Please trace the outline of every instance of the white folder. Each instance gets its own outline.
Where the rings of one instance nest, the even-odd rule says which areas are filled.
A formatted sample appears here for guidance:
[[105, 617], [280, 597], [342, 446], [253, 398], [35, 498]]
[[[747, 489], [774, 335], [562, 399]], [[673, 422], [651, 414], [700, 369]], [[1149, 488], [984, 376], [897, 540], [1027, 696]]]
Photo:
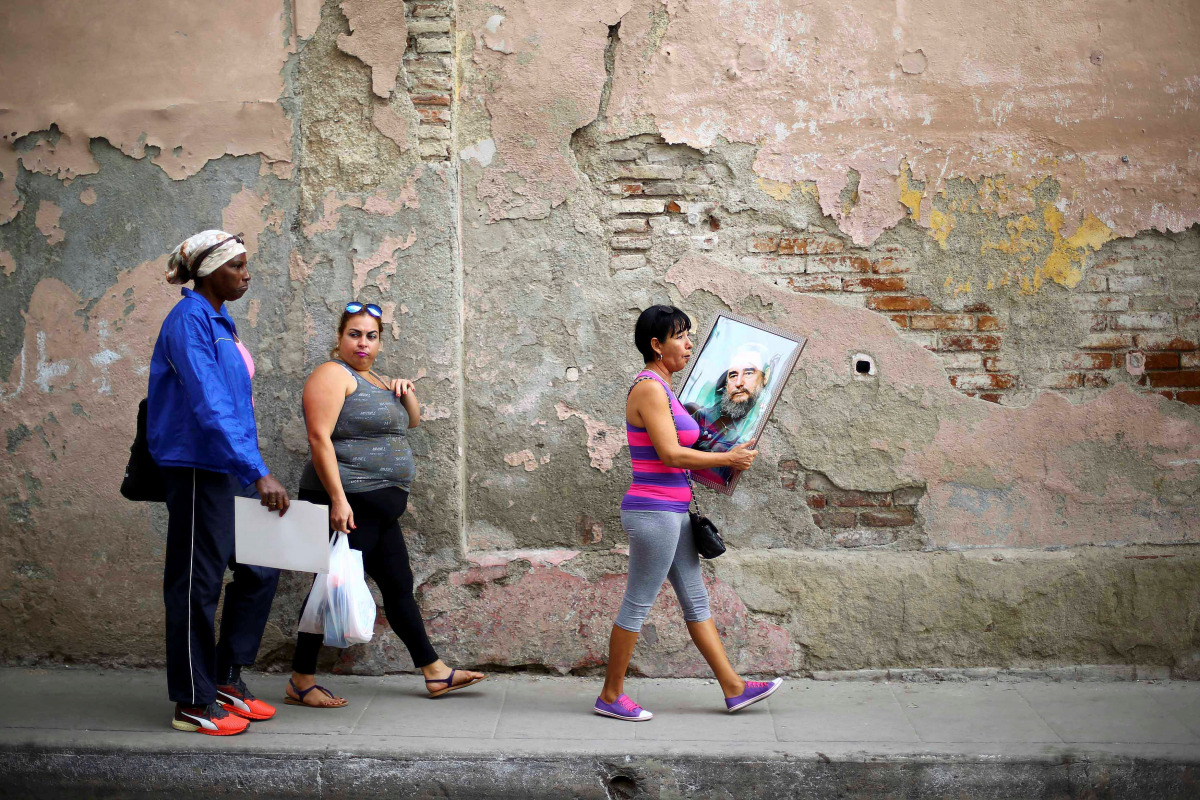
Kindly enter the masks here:
[[235, 561], [244, 564], [315, 573], [327, 573], [329, 569], [329, 507], [292, 499], [287, 513], [281, 518], [277, 511], [270, 511], [257, 499], [235, 497]]

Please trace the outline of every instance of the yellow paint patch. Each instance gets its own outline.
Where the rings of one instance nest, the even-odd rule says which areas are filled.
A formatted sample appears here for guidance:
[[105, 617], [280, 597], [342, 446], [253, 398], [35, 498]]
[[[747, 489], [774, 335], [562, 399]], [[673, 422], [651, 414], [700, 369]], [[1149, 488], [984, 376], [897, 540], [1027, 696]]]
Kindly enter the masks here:
[[1067, 247], [1083, 249], [1090, 246], [1094, 251], [1098, 251], [1103, 244], [1116, 238], [1111, 228], [1090, 213], [1082, 222], [1074, 234], [1066, 240]]
[[1007, 240], [997, 241], [990, 240], [985, 237], [981, 245], [981, 257], [989, 250], [995, 250], [1011, 255], [1020, 255], [1025, 253], [1041, 251], [1043, 243], [1037, 238], [1030, 238], [1029, 234], [1036, 234], [1040, 233], [1038, 224], [1027, 215], [1022, 215], [1018, 220], [1006, 222]]
[[1047, 204], [1043, 210], [1043, 214], [1046, 230], [1053, 235], [1052, 250], [1045, 261], [1035, 272], [1033, 280], [1033, 291], [1038, 291], [1046, 278], [1069, 288], [1074, 288], [1082, 281], [1084, 257], [1088, 246], [1096, 250], [1113, 237], [1110, 229], [1092, 215], [1088, 216], [1069, 240], [1062, 237], [1061, 230], [1066, 218], [1055, 206]]
[[943, 250], [947, 249], [947, 240], [954, 227], [956, 219], [954, 215], [949, 213], [944, 213], [936, 208], [931, 208], [930, 213], [930, 226], [929, 235], [937, 241]]
[[794, 189], [791, 184], [772, 180], [760, 177], [757, 182], [759, 189], [769, 196], [777, 200], [784, 200], [788, 198]]
[[902, 160], [898, 179], [899, 197], [901, 204], [908, 208], [910, 216], [916, 222], [920, 223], [920, 206], [924, 194], [923, 190], [913, 187], [909, 177], [911, 173], [906, 160]]

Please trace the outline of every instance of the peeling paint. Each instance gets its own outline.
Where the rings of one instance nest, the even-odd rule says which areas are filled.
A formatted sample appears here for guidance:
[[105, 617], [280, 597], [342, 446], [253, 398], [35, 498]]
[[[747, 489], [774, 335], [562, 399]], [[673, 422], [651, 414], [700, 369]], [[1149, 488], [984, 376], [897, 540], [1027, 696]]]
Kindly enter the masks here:
[[[931, 544], [944, 547], [1001, 546], [1048, 546], [1053, 543], [1200, 542], [1200, 510], [1187, 497], [1200, 471], [1182, 463], [1200, 453], [1200, 420], [1194, 415], [1176, 415], [1162, 397], [1132, 393], [1126, 386], [1114, 387], [1087, 404], [1075, 405], [1054, 394], [1041, 395], [1027, 409], [972, 402], [958, 394], [941, 378], [942, 368], [936, 357], [921, 345], [902, 339], [882, 316], [815, 297], [795, 295], [731, 274], [704, 256], [694, 256], [671, 267], [666, 277], [686, 299], [699, 290], [712, 292], [735, 310], [750, 296], [772, 311], [763, 318], [806, 335], [806, 415], [823, 417], [822, 403], [838, 403], [841, 382], [834, 371], [818, 381], [815, 366], [841, 364], [848, 349], [871, 353], [880, 368], [880, 385], [904, 397], [917, 392], [923, 403], [938, 409], [936, 418], [918, 426], [911, 406], [902, 411], [904, 436], [888, 439], [888, 453], [896, 459], [888, 470], [895, 485], [926, 483], [929, 490], [920, 505]], [[822, 464], [813, 431], [801, 436], [784, 428], [780, 435], [794, 437], [806, 464], [837, 479], [847, 465]], [[989, 501], [985, 506], [963, 505], [957, 491], [961, 487], [1001, 489], [1003, 501]], [[873, 425], [886, 425], [877, 404]]]
[[591, 466], [603, 472], [607, 472], [612, 469], [614, 456], [625, 446], [624, 431], [593, 418], [560, 402], [554, 407], [559, 420], [566, 420], [572, 417], [577, 417], [583, 421], [587, 435], [587, 450], [590, 457]]
[[[99, 17], [85, 0], [56, 0], [52, 14], [44, 4], [14, 6], [0, 35], [0, 74], [7, 76], [0, 90], [0, 107], [8, 109], [0, 150], [0, 206], [12, 205], [15, 175], [13, 142], [28, 134], [56, 127], [60, 133], [53, 143], [44, 137], [29, 151], [18, 155], [28, 169], [67, 179], [99, 169], [89, 152], [89, 140], [102, 137], [132, 157], [145, 157], [148, 147], [158, 148], [151, 159], [175, 180], [193, 175], [210, 160], [223, 155], [261, 153], [278, 162], [291, 160], [290, 125], [278, 101], [283, 92], [282, 69], [288, 54], [283, 34], [284, 22], [279, 5], [249, 3], [213, 17], [213, 10], [169, 1], [150, 7], [128, 0], [110, 3]], [[137, 31], [138, 47], [114, 51], [111, 43], [129, 40], [129, 31]], [[235, 80], [217, 80], [213, 76], [237, 76]], [[177, 57], [186, 47], [187, 59]]]
[[59, 225], [63, 210], [55, 203], [48, 201], [41, 201], [37, 208], [35, 220], [35, 224], [38, 229], [46, 238], [47, 244], [54, 245], [63, 241], [65, 237], [65, 232]]
[[376, 128], [399, 147], [402, 153], [410, 147], [409, 133], [409, 121], [407, 117], [397, 112], [391, 105], [381, 105], [374, 108], [372, 120]]
[[357, 297], [367, 282], [369, 273], [378, 268], [383, 268], [375, 278], [375, 283], [383, 291], [388, 291], [391, 276], [395, 274], [397, 269], [396, 253], [412, 247], [416, 240], [416, 229], [411, 229], [406, 236], [390, 236], [385, 238], [374, 252], [364, 258], [353, 259], [354, 273], [353, 286], [354, 296]]
[[399, 3], [382, 3], [369, 0], [342, 0], [341, 8], [349, 22], [351, 34], [338, 36], [338, 47], [344, 52], [357, 58], [371, 68], [373, 93], [385, 99], [390, 97], [394, 89], [407, 44], [408, 37], [403, 5]]
[[[1174, 45], [1200, 36], [1182, 0], [1149, 11], [1111, 0], [1100, 6], [1075, 6], [1048, 20], [1032, 7], [1004, 5], [963, 8], [946, 2], [924, 3], [906, 28], [937, 44], [912, 48], [909, 37], [891, 45], [896, 11], [850, 16], [832, 5], [783, 0], [754, 4], [747, 1], [730, 4], [688, 4], [672, 15], [662, 41], [644, 57], [645, 38], [620, 43], [611, 108], [630, 118], [649, 115], [666, 139], [706, 150], [719, 140], [762, 143], [754, 165], [758, 175], [778, 182], [815, 181], [823, 208], [859, 244], [868, 244], [901, 219], [898, 201], [918, 220], [917, 205], [896, 184], [902, 155], [930, 197], [943, 191], [949, 178], [1007, 174], [1018, 187], [1050, 177], [1061, 182], [1067, 203], [1064, 236], [1091, 213], [1121, 236], [1152, 228], [1179, 231], [1200, 219], [1200, 187], [1188, 151], [1200, 125], [1200, 103], [1176, 103], [1166, 85], [1191, 98], [1197, 89], [1185, 48]], [[725, 65], [738, 59], [739, 38], [749, 34], [775, 42], [764, 70], [735, 79], [725, 76]], [[1072, 43], [1085, 40], [1108, 52], [1131, 52], [1125, 40], [1130, 31], [1165, 60], [1159, 65], [1132, 58], [1106, 59], [1100, 71]], [[840, 215], [837, 200], [849, 168], [861, 173], [863, 201], [853, 215]], [[978, 52], [961, 30], [989, 30], [989, 47]], [[1032, 210], [1033, 196], [1020, 190], [1012, 197], [1017, 209]], [[627, 16], [650, 15], [658, 0], [642, 0]], [[1135, 127], [1120, 121], [1137, 118], [1155, 137], [1137, 140]], [[1027, 75], [1054, 75], [1054, 79], [1035, 87], [1024, 82]], [[929, 59], [951, 67], [931, 72], [922, 66]]]
[[619, 21], [629, 8], [629, 2], [592, 3], [575, 0], [558, 4], [550, 14], [529, 0], [509, 0], [498, 4], [504, 11], [505, 42], [513, 47], [512, 55], [477, 46], [473, 59], [479, 67], [496, 73], [497, 88], [484, 99], [491, 119], [491, 132], [501, 164], [488, 167], [478, 186], [478, 198], [487, 203], [491, 221], [509, 218], [542, 219], [577, 186], [577, 178], [566, 150], [573, 133], [596, 118], [605, 81], [604, 55], [609, 25]]
[[320, 23], [323, 0], [293, 0], [294, 22], [294, 30], [297, 37], [302, 40], [310, 38], [315, 34]]
[[504, 461], [510, 466], [523, 466], [526, 472], [532, 472], [536, 470], [537, 466], [537, 462], [531, 450], [527, 449], [521, 451], [507, 454], [504, 457]]

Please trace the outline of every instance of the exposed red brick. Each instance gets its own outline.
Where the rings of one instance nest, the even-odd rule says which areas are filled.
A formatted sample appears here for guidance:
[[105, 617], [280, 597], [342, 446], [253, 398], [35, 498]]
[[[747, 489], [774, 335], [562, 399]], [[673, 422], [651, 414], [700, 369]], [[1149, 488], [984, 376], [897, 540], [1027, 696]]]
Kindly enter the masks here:
[[1155, 393], [1168, 399], [1174, 399], [1175, 395], [1174, 391], [1166, 390], [1161, 390]]
[[1114, 315], [1112, 321], [1112, 330], [1161, 330], [1169, 328], [1174, 325], [1173, 315], [1169, 312], [1128, 312]]
[[985, 401], [999, 404], [1001, 402], [1003, 395], [995, 393], [983, 393], [978, 395], [978, 398]]
[[810, 508], [819, 510], [825, 508], [828, 504], [828, 499], [826, 495], [820, 494], [810, 494], [807, 498], [807, 503]]
[[438, 94], [416, 94], [410, 95], [411, 101], [415, 104], [422, 105], [451, 106], [451, 94]]
[[872, 268], [875, 273], [880, 274], [888, 274], [905, 273], [909, 271], [909, 267], [889, 257], [885, 257], [877, 260], [872, 263]]
[[1063, 359], [1061, 363], [1062, 368], [1067, 369], [1087, 370], [1102, 369], [1111, 369], [1114, 365], [1114, 357], [1112, 353], [1077, 353]]
[[977, 313], [990, 314], [994, 312], [991, 307], [985, 303], [975, 303], [964, 307], [963, 311], [969, 313]]
[[[843, 273], [854, 272], [865, 273], [870, 271], [870, 262], [863, 257], [855, 256], [817, 255], [809, 257], [810, 271]], [[784, 251], [781, 243], [781, 253]]]
[[1148, 334], [1140, 334], [1135, 337], [1137, 347], [1146, 350], [1165, 350], [1188, 351], [1200, 349], [1196, 341], [1176, 336]]
[[779, 245], [779, 241], [778, 237], [770, 236], [760, 236], [751, 238], [749, 245], [749, 251], [752, 252], [762, 253], [773, 252], [777, 250]]
[[1000, 320], [994, 316], [979, 316], [977, 322], [978, 330], [985, 331], [1000, 330], [1002, 327]]
[[1096, 372], [1084, 373], [1084, 385], [1089, 388], [1104, 388], [1109, 385], [1109, 381], [1106, 375]]
[[908, 328], [909, 324], [909, 320], [908, 316], [901, 314], [891, 315], [890, 318], [898, 327], [904, 328]]
[[1080, 347], [1091, 349], [1125, 349], [1133, 346], [1134, 340], [1132, 336], [1125, 334], [1093, 334], [1084, 338], [1079, 344]]
[[787, 278], [787, 282], [794, 291], [804, 292], [836, 291], [842, 289], [842, 277], [828, 274], [816, 274], [814, 275], [803, 275]]
[[785, 490], [795, 491], [799, 476], [799, 463], [795, 460], [781, 460], [779, 463], [781, 486]]
[[836, 507], [886, 507], [892, 505], [892, 496], [890, 492], [869, 492], [849, 490], [835, 490], [830, 493], [830, 499]]
[[781, 254], [793, 254], [797, 255], [839, 253], [843, 251], [843, 244], [841, 240], [823, 237], [779, 237], [778, 247]]
[[417, 111], [422, 121], [427, 123], [434, 122], [440, 122], [449, 123], [449, 110], [444, 108], [424, 107], [418, 107]]
[[855, 512], [833, 511], [831, 512], [821, 512], [813, 514], [813, 519], [815, 524], [822, 529], [837, 528], [847, 528], [854, 527], [856, 519]]
[[905, 277], [860, 277], [846, 278], [843, 284], [843, 290], [851, 292], [884, 291], [904, 291], [908, 285]]
[[966, 314], [932, 314], [930, 315], [912, 315], [911, 320], [911, 328], [919, 330], [973, 330], [975, 325], [975, 318]]
[[1177, 352], [1152, 352], [1145, 355], [1145, 369], [1152, 370], [1170, 370], [1179, 369], [1181, 365], [1180, 360], [1180, 354]]
[[619, 189], [621, 193], [627, 195], [642, 194], [644, 188], [642, 184], [638, 183], [623, 183], [618, 185]]
[[1060, 373], [1045, 376], [1042, 383], [1045, 388], [1063, 390], [1082, 388], [1084, 382], [1082, 373]]
[[1147, 372], [1145, 376], [1148, 380], [1148, 385], [1152, 387], [1178, 387], [1195, 388], [1200, 387], [1200, 370], [1177, 370], [1179, 371]]
[[867, 308], [884, 311], [925, 311], [931, 309], [931, 303], [928, 298], [919, 296], [877, 295], [867, 298]]
[[1200, 405], [1200, 391], [1181, 391], [1175, 393], [1175, 399], [1190, 405]]
[[870, 527], [903, 527], [915, 524], [914, 512], [908, 508], [893, 508], [884, 510], [872, 511], [863, 511], [859, 513], [858, 520], [860, 524]]
[[942, 334], [939, 349], [952, 350], [983, 351], [999, 350], [1001, 346], [1001, 337], [993, 335], [949, 334]]
[[983, 357], [982, 361], [984, 369], [990, 372], [1004, 372], [1015, 368], [1015, 364], [1010, 357], [989, 355]]
[[950, 379], [951, 385], [958, 389], [963, 390], [1009, 389], [1016, 385], [1017, 379], [1015, 375], [999, 373], [989, 373], [971, 374], [951, 374]]
[[667, 203], [665, 210], [670, 213], [682, 213], [682, 210], [677, 201], [673, 200]]

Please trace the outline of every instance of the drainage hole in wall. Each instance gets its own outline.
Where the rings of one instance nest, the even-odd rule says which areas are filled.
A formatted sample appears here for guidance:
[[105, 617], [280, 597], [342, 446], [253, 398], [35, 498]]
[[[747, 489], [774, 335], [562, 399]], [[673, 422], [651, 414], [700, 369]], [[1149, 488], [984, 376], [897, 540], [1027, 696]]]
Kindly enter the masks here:
[[625, 775], [616, 775], [609, 779], [609, 787], [611, 796], [617, 798], [635, 798], [638, 794], [638, 784], [635, 778]]
[[874, 360], [870, 355], [859, 353], [853, 356], [851, 360], [851, 365], [856, 377], [864, 377], [876, 375], [876, 366]]

